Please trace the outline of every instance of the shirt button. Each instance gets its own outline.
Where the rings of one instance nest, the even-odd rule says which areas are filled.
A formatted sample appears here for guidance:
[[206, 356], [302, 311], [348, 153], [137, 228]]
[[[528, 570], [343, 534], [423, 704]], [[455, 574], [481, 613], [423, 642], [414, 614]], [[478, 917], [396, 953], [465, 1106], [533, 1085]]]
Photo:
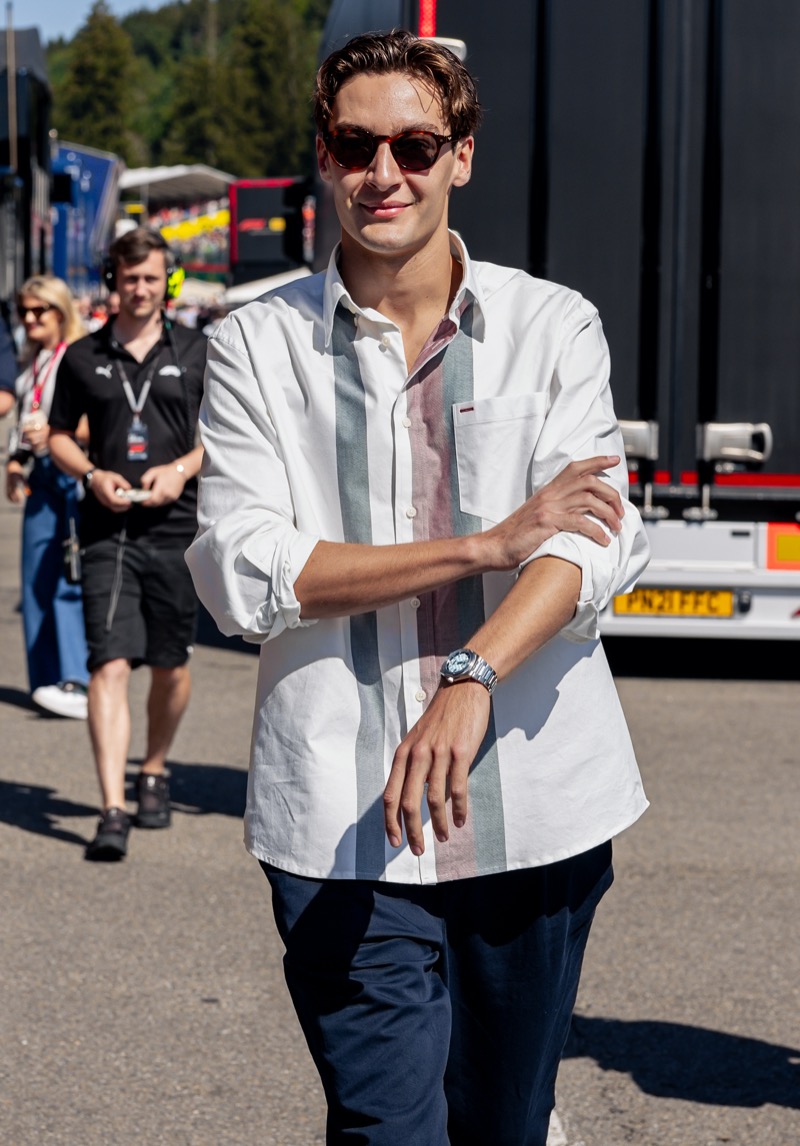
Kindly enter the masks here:
[[405, 428], [409, 428], [412, 424], [411, 419], [405, 416], [402, 420], [402, 424]]
[[419, 702], [423, 702], [426, 698], [426, 694], [424, 690], [420, 689], [415, 692], [415, 699]]
[[380, 340], [380, 344], [383, 349], [388, 349], [391, 343], [390, 337], [387, 335], [383, 335]]
[[420, 608], [421, 602], [419, 598], [415, 597], [409, 601], [411, 608], [416, 609]]
[[409, 518], [414, 518], [418, 512], [415, 507], [411, 506], [406, 509], [406, 516]]

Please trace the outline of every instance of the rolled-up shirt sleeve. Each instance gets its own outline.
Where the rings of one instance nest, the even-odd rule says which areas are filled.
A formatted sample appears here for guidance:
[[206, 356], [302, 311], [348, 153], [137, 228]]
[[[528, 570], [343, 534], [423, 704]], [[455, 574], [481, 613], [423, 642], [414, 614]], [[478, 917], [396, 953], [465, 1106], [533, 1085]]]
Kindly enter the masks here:
[[244, 345], [237, 345], [235, 324], [229, 320], [209, 342], [204, 395], [200, 413], [200, 435], [205, 450], [198, 497], [198, 534], [185, 555], [198, 596], [223, 633], [256, 642], [266, 641], [288, 628], [315, 623], [302, 620], [294, 585], [319, 537], [297, 528], [287, 471], [264, 395], [254, 374], [251, 358]]
[[584, 641], [598, 638], [598, 615], [614, 596], [632, 588], [649, 559], [649, 543], [638, 511], [628, 498], [628, 479], [623, 442], [614, 410], [609, 382], [610, 365], [608, 348], [596, 309], [579, 295], [572, 295], [572, 304], [565, 314], [551, 386], [548, 412], [532, 458], [532, 487], [534, 491], [548, 483], [571, 462], [599, 455], [619, 455], [621, 462], [601, 476], [622, 495], [624, 513], [621, 532], [615, 536], [603, 526], [611, 539], [607, 548], [580, 534], [561, 532], [548, 539], [523, 563], [545, 556], [557, 556], [581, 568], [581, 589], [575, 614], [561, 634], [571, 640]]

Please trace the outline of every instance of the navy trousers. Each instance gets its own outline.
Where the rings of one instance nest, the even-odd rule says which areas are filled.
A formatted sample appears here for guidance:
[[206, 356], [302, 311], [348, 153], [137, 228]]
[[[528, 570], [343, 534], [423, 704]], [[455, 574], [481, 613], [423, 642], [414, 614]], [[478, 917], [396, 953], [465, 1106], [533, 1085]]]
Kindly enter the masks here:
[[328, 1105], [327, 1143], [336, 1146], [545, 1146], [554, 1098], [555, 1080], [575, 1001], [584, 950], [596, 906], [612, 881], [610, 842], [581, 855], [549, 866], [421, 887], [356, 880], [314, 881], [262, 864], [270, 882], [276, 923], [286, 948], [284, 963], [287, 985], [324, 1088]]
[[67, 681], [88, 683], [87, 652], [81, 591], [80, 585], [69, 583], [66, 578], [62, 543], [68, 535], [69, 516], [77, 517], [77, 483], [59, 471], [48, 455], [36, 459], [29, 478], [30, 492], [26, 502], [22, 530], [21, 564], [22, 568], [22, 610], [30, 690]]

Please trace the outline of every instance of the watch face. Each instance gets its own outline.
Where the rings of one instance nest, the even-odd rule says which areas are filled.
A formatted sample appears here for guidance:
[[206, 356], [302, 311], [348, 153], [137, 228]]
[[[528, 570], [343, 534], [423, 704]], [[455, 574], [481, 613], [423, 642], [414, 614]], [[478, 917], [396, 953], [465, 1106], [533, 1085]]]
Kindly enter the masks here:
[[469, 666], [471, 659], [470, 654], [463, 650], [459, 650], [449, 656], [445, 664], [446, 671], [451, 674], [458, 674], [464, 672]]

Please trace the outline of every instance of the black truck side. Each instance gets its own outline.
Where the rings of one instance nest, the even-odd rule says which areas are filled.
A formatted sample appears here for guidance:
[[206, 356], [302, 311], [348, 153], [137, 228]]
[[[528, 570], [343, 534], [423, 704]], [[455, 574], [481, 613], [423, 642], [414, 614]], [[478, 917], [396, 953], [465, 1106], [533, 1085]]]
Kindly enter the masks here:
[[[642, 507], [654, 555], [639, 588], [605, 611], [604, 632], [624, 634], [798, 639], [800, 635], [800, 74], [800, 5], [791, 0], [573, 0], [333, 0], [323, 40], [323, 55], [361, 31], [404, 27], [451, 42], [477, 78], [486, 119], [477, 139], [474, 179], [453, 197], [451, 219], [475, 258], [511, 265], [576, 288], [599, 307], [611, 349], [615, 401], [626, 444], [634, 500]], [[318, 189], [317, 266], [324, 266], [337, 232], [323, 186]]]

